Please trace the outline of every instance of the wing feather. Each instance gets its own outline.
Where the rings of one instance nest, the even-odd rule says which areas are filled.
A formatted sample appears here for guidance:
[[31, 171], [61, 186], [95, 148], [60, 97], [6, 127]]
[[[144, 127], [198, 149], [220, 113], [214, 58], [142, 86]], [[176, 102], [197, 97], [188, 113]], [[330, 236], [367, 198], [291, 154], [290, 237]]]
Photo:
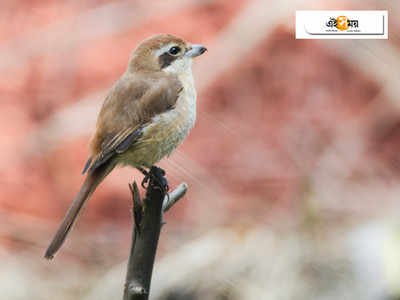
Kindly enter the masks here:
[[174, 76], [163, 77], [155, 78], [131, 76], [125, 75], [119, 80], [111, 90], [104, 102], [97, 121], [96, 132], [92, 140], [91, 145], [92, 154], [85, 166], [83, 173], [87, 172], [91, 172], [115, 156], [126, 151], [137, 143], [142, 135], [144, 126], [150, 122], [152, 118], [158, 114], [168, 111], [174, 107], [182, 88], [180, 81]]

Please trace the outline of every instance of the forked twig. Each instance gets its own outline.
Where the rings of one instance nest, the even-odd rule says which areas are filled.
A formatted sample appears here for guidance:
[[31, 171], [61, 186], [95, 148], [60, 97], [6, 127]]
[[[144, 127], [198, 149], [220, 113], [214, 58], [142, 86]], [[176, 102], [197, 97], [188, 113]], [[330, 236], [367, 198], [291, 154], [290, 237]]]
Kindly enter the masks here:
[[128, 265], [123, 300], [141, 300], [148, 299], [150, 290], [151, 279], [155, 256], [157, 248], [160, 231], [163, 224], [163, 213], [170, 209], [176, 202], [184, 196], [187, 190], [187, 184], [183, 183], [167, 196], [164, 189], [159, 187], [158, 182], [166, 182], [165, 178], [159, 174], [155, 174], [156, 177], [151, 177], [150, 182], [146, 190], [145, 198], [141, 200], [137, 184], [134, 182], [129, 186], [131, 191], [134, 206], [133, 209], [134, 223], [132, 237], [132, 242]]

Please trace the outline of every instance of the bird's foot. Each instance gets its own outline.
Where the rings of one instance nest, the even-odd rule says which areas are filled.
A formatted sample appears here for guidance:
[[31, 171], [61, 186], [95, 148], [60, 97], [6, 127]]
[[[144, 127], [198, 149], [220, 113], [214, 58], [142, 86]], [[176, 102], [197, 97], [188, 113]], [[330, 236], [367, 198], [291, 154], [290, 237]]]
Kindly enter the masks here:
[[[158, 167], [154, 166], [153, 165], [150, 169], [150, 175], [153, 180], [153, 184], [158, 187], [166, 194], [168, 193], [169, 189], [168, 182], [165, 176], [166, 174], [166, 172], [162, 169]], [[150, 181], [151, 183], [151, 178]]]
[[167, 195], [168, 195], [169, 188], [167, 178], [166, 180], [165, 174], [166, 174], [164, 170], [158, 167], [154, 166], [152, 166], [149, 171], [145, 170], [144, 168], [140, 167], [136, 168], [140, 171], [141, 171], [144, 176], [144, 177], [141, 184], [143, 188], [147, 188], [146, 184], [149, 182], [154, 186], [158, 187], [161, 190]]
[[150, 177], [150, 173], [145, 168], [141, 167], [137, 167], [137, 168], [144, 176], [144, 177], [141, 183], [141, 186], [146, 189], [147, 187], [144, 185], [149, 181]]

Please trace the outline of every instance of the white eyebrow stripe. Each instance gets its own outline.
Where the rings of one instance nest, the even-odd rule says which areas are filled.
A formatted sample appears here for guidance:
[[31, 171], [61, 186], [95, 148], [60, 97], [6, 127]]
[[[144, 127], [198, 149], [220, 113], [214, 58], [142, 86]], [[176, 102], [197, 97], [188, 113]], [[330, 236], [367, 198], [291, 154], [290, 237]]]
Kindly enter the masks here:
[[168, 51], [172, 46], [176, 46], [176, 43], [171, 42], [161, 48], [156, 50], [155, 53], [158, 57], [159, 56], [164, 53]]

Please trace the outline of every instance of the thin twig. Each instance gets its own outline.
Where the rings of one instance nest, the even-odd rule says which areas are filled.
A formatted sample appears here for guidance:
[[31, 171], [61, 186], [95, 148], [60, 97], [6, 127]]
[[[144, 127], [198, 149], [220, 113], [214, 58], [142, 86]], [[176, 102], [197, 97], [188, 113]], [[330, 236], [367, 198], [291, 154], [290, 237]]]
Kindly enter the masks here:
[[188, 186], [186, 183], [181, 183], [174, 191], [169, 194], [169, 198], [167, 195], [164, 199], [162, 208], [164, 213], [170, 209], [173, 205], [183, 197], [186, 193]]
[[165, 189], [159, 187], [159, 183], [162, 182], [166, 184], [166, 178], [155, 168], [151, 173], [149, 185], [146, 189], [146, 197], [141, 201], [137, 185], [135, 182], [130, 186], [134, 205], [133, 209], [134, 223], [132, 237], [132, 244], [128, 264], [127, 273], [124, 291], [124, 300], [147, 300], [149, 296], [152, 272], [157, 248], [160, 231], [163, 224], [163, 213], [172, 207], [177, 201], [183, 197], [187, 189], [187, 184], [183, 183], [178, 186], [168, 197], [165, 193]]

